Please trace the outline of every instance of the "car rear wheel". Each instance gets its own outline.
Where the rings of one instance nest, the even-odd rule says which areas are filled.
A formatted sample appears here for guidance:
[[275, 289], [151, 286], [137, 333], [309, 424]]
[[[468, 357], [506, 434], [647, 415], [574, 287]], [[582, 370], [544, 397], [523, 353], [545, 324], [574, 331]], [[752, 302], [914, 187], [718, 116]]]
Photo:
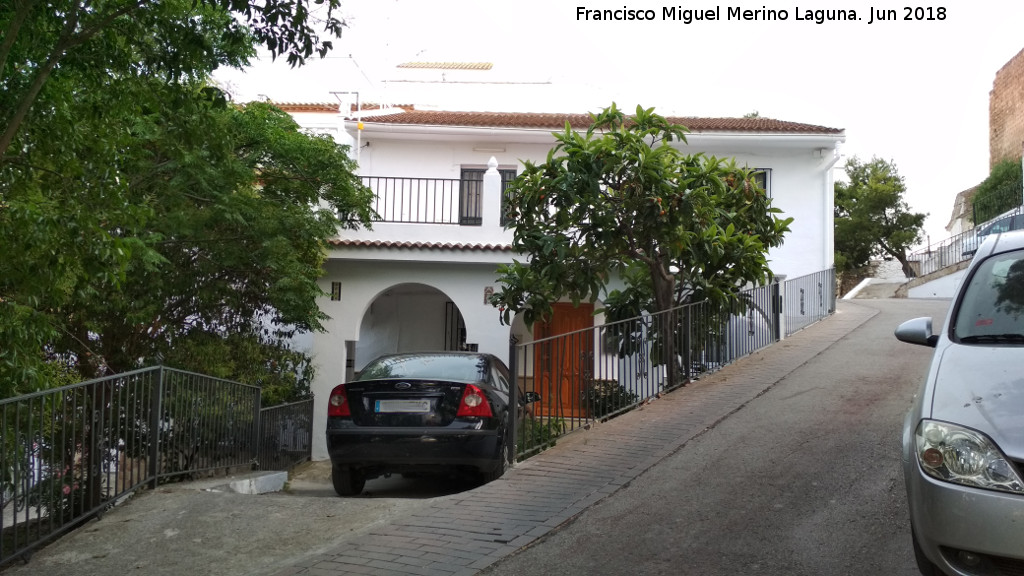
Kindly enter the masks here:
[[489, 470], [483, 471], [481, 475], [483, 483], [487, 483], [502, 477], [508, 468], [508, 461], [509, 451], [508, 444], [502, 441], [502, 445], [499, 451], [499, 460], [495, 463], [494, 467]]
[[915, 532], [912, 527], [912, 533], [911, 533], [915, 558], [919, 570], [923, 576], [945, 576], [943, 572], [933, 563], [926, 556], [920, 546]]
[[365, 485], [365, 476], [361, 473], [351, 468], [334, 466], [332, 469], [332, 482], [336, 493], [340, 496], [353, 496], [361, 493]]

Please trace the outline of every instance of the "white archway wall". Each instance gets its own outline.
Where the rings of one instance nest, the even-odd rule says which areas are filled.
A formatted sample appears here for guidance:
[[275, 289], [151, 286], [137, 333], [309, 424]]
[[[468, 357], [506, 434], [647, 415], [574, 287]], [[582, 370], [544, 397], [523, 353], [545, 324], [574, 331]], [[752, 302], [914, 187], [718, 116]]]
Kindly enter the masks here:
[[[331, 318], [324, 322], [325, 332], [313, 335], [312, 353], [316, 374], [312, 387], [314, 398], [314, 430], [326, 430], [327, 401], [333, 387], [344, 381], [348, 357], [345, 341], [355, 341], [354, 369], [358, 370], [376, 355], [395, 351], [439, 349], [444, 345], [439, 339], [444, 320], [444, 303], [450, 299], [461, 313], [466, 324], [467, 342], [478, 345], [478, 349], [508, 361], [510, 327], [500, 324], [498, 311], [485, 300], [485, 288], [498, 289], [496, 265], [489, 263], [483, 264], [448, 262], [343, 260], [331, 259], [325, 265], [325, 274], [320, 281], [321, 287], [330, 295], [333, 282], [341, 282], [341, 299], [336, 301], [326, 297], [320, 300], [321, 309]], [[403, 329], [389, 335], [378, 336], [373, 343], [361, 342], [361, 335], [368, 332], [367, 321], [394, 331], [399, 326], [427, 326], [436, 321], [436, 331], [415, 329], [403, 334]], [[313, 460], [327, 459], [326, 442], [324, 434], [314, 434]], [[387, 290], [408, 291], [401, 298], [387, 297]], [[431, 333], [439, 335], [431, 341]]]
[[431, 286], [417, 283], [396, 285], [388, 288], [371, 302], [360, 322], [359, 339], [356, 343], [354, 355], [350, 362], [356, 372], [361, 371], [369, 361], [384, 354], [437, 350], [444, 348], [443, 335], [447, 295]]

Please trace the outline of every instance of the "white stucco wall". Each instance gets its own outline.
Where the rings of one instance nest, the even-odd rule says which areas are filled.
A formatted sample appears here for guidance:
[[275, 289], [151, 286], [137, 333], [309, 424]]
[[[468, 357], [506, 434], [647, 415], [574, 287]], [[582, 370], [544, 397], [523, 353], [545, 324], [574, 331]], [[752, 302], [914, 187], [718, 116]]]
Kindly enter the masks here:
[[788, 149], [766, 150], [756, 154], [745, 153], [732, 155], [740, 165], [771, 170], [770, 192], [773, 206], [783, 211], [779, 218], [794, 218], [783, 245], [770, 251], [768, 257], [773, 272], [791, 279], [830, 268], [834, 262], [833, 231], [834, 227], [832, 163], [832, 151]]
[[966, 274], [966, 270], [963, 270], [947, 275], [927, 283], [908, 289], [908, 298], [951, 298], [955, 295], [956, 289]]

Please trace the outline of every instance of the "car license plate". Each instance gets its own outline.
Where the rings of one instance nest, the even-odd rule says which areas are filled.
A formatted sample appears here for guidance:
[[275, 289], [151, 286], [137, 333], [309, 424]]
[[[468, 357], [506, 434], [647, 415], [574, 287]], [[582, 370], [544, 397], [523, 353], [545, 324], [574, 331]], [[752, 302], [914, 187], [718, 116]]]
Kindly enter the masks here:
[[380, 413], [427, 413], [431, 411], [430, 400], [375, 400], [375, 412]]

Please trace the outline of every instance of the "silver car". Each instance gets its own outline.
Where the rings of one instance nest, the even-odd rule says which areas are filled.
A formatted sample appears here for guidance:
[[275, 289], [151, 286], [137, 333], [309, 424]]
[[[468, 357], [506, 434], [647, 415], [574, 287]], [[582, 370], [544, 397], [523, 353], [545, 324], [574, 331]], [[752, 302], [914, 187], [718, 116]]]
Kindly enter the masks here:
[[923, 575], [1024, 575], [1024, 363], [1024, 231], [989, 236], [980, 247], [957, 290], [942, 331], [933, 334], [931, 318], [919, 318], [900, 324], [894, 335], [902, 341], [936, 348], [927, 376], [907, 416], [903, 432], [903, 465], [916, 561]]

